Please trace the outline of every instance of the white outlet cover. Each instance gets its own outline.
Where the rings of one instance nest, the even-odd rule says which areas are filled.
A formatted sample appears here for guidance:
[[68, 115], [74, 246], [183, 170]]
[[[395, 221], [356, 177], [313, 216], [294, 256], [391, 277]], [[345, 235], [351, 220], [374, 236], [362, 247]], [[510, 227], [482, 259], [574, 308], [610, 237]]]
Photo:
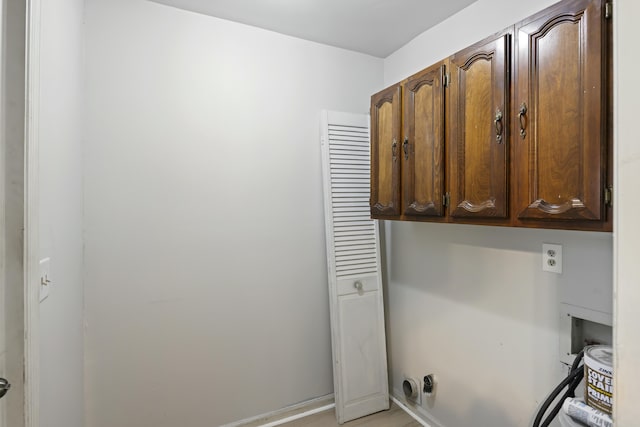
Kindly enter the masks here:
[[551, 244], [543, 243], [542, 254], [542, 271], [552, 272], [558, 274], [562, 274], [562, 245], [558, 244]]
[[50, 266], [51, 262], [50, 258], [45, 258], [39, 261], [40, 273], [40, 279], [39, 281], [40, 285], [40, 289], [39, 298], [40, 302], [44, 301], [49, 295], [52, 282], [51, 283], [51, 279]]

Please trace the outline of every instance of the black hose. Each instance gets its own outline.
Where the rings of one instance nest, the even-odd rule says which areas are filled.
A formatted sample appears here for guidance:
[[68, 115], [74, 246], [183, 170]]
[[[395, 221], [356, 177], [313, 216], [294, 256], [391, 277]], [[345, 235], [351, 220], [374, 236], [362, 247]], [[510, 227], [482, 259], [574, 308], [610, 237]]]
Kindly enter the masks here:
[[566, 398], [571, 397], [575, 397], [574, 393], [575, 389], [582, 379], [584, 375], [584, 371], [582, 366], [576, 369], [574, 373], [576, 376], [572, 375], [573, 379], [570, 384], [568, 389], [562, 397], [561, 397], [556, 405], [549, 414], [545, 420], [541, 425], [541, 427], [548, 427], [553, 420], [559, 413]]
[[[576, 370], [571, 372], [569, 376], [564, 379], [551, 393], [547, 398], [541, 407], [534, 422], [533, 427], [546, 427], [557, 414], [557, 412], [551, 416], [546, 419], [544, 423], [540, 424], [544, 415], [549, 407], [566, 386], [572, 383], [575, 378], [579, 375], [581, 370]], [[560, 402], [560, 408], [562, 403]]]
[[[549, 395], [540, 408], [533, 423], [533, 427], [548, 427], [551, 422], [557, 415], [561, 409], [562, 405], [567, 397], [575, 397], [575, 390], [584, 376], [584, 371], [580, 363], [583, 357], [584, 352], [582, 350], [576, 357], [573, 363], [569, 374]], [[542, 420], [549, 407], [566, 386], [569, 386], [566, 392], [542, 423]]]

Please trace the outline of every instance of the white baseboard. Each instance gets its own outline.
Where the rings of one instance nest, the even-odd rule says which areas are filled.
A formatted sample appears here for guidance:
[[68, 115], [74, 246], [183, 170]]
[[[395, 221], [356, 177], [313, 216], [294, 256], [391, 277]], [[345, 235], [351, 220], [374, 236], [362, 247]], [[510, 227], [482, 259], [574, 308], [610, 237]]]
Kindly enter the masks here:
[[396, 398], [390, 395], [390, 399], [403, 410], [415, 420], [423, 426], [426, 427], [433, 427], [429, 424], [428, 424], [421, 418], [410, 409], [403, 403]]
[[[312, 399], [271, 412], [231, 423], [219, 427], [274, 427], [334, 408], [334, 395], [330, 394], [322, 397]], [[445, 427], [425, 410], [421, 407], [409, 404], [398, 390], [394, 389], [390, 396], [391, 400], [410, 416], [424, 427]]]
[[390, 399], [401, 408], [409, 415], [423, 426], [426, 427], [445, 427], [439, 421], [420, 406], [408, 403], [405, 399], [403, 393], [394, 388], [391, 393]]
[[271, 412], [245, 419], [221, 426], [219, 427], [273, 427], [331, 409], [335, 407], [334, 398], [334, 393], [328, 395], [312, 399]]

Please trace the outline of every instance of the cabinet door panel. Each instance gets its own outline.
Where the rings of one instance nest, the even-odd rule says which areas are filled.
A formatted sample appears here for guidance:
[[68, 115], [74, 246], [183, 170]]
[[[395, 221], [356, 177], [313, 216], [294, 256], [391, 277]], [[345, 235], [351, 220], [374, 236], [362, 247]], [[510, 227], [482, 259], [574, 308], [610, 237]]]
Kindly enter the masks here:
[[451, 201], [450, 214], [454, 217], [475, 217], [504, 218], [508, 216], [508, 143], [509, 139], [507, 121], [509, 85], [509, 58], [510, 34], [501, 34], [456, 54], [452, 57], [451, 65], [449, 141], [450, 147], [450, 191]]
[[517, 211], [519, 218], [598, 220], [603, 218], [603, 196], [606, 162], [605, 95], [606, 86], [604, 82], [606, 62], [604, 58], [606, 35], [601, 1], [575, 0], [562, 3], [542, 16], [535, 17], [516, 27], [517, 43], [516, 119], [514, 131], [520, 136], [514, 138], [519, 196]]
[[402, 180], [403, 192], [403, 213], [407, 215], [440, 216], [444, 215], [443, 202], [444, 172], [444, 93], [442, 84], [444, 65], [440, 64], [429, 68], [409, 78], [404, 85], [404, 128]]
[[399, 193], [400, 163], [399, 157], [401, 148], [400, 133], [400, 124], [401, 116], [400, 111], [401, 87], [398, 85], [384, 90], [372, 97], [371, 118], [371, 212], [372, 216], [396, 216], [400, 214], [400, 197]]

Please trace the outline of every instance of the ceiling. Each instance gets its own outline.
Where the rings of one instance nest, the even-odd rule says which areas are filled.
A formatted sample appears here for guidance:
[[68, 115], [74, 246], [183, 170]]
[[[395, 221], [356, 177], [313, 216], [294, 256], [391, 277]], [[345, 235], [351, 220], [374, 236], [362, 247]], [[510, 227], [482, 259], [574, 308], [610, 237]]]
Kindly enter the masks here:
[[262, 28], [304, 39], [360, 52], [383, 58], [387, 56], [421, 33], [471, 4], [477, 0], [151, 0], [158, 3]]

